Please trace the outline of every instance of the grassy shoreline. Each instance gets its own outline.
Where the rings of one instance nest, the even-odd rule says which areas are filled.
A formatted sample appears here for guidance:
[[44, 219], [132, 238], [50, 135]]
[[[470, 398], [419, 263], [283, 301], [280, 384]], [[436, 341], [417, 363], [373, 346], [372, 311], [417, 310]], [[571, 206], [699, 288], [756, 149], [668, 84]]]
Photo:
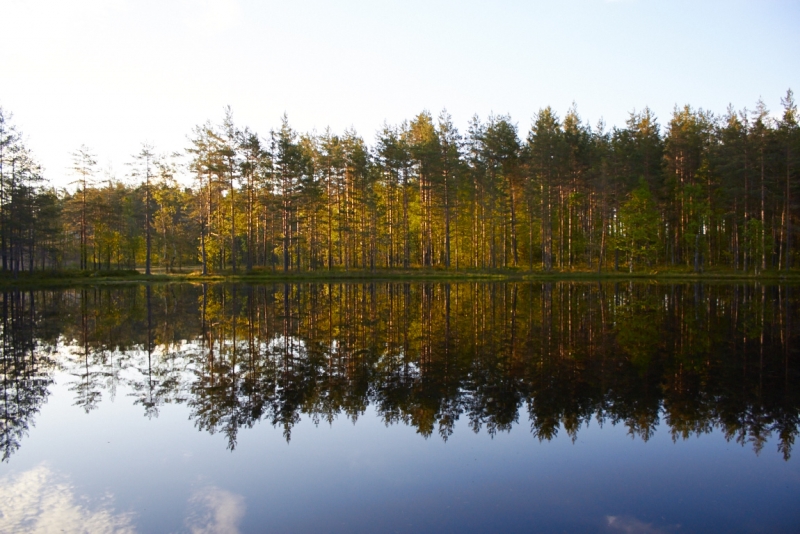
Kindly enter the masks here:
[[697, 273], [686, 270], [656, 270], [631, 273], [607, 271], [601, 272], [580, 271], [552, 272], [505, 269], [501, 270], [388, 269], [371, 270], [350, 270], [285, 272], [260, 270], [248, 273], [236, 273], [224, 272], [202, 276], [199, 271], [175, 273], [157, 273], [147, 276], [137, 271], [82, 271], [72, 270], [19, 273], [16, 277], [11, 274], [0, 274], [0, 287], [22, 287], [37, 286], [41, 287], [138, 283], [176, 283], [180, 282], [201, 283], [235, 282], [242, 283], [307, 282], [414, 281], [446, 282], [561, 281], [621, 281], [634, 280], [658, 282], [760, 282], [800, 284], [800, 269], [788, 272], [780, 271], [768, 271], [757, 274], [723, 270], [715, 270]]

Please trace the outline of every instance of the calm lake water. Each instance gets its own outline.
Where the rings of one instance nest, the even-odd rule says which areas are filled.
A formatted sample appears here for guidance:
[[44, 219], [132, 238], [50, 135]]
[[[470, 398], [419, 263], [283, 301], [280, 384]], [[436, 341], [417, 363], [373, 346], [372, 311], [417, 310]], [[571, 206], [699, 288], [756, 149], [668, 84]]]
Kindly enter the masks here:
[[774, 285], [663, 285], [643, 283], [370, 283], [362, 284], [188, 285], [136, 285], [2, 293], [0, 307], [3, 378], [0, 400], [0, 532], [710, 532], [800, 532], [800, 465], [793, 450], [800, 423], [800, 288]]

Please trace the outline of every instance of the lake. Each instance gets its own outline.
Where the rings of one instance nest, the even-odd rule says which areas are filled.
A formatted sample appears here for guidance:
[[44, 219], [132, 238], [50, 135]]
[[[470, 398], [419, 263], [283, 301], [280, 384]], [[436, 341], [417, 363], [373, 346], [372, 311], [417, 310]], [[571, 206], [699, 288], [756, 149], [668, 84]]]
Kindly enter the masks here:
[[210, 284], [115, 285], [66, 289], [4, 291], [0, 308], [3, 378], [0, 402], [0, 532], [643, 532], [800, 532], [800, 467], [793, 449], [800, 425], [800, 288], [785, 285], [621, 282], [497, 283], [374, 283], [246, 285]]

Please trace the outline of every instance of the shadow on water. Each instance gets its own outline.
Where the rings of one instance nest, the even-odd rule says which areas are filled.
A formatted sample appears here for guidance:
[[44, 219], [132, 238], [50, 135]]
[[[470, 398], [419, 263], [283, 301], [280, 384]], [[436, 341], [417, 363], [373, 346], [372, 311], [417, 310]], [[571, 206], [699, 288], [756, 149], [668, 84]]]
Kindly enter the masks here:
[[344, 416], [355, 422], [371, 404], [386, 424], [410, 424], [425, 438], [436, 434], [446, 441], [462, 417], [475, 432], [502, 433], [518, 423], [520, 410], [528, 412], [532, 435], [550, 441], [562, 430], [575, 440], [581, 427], [592, 419], [625, 426], [631, 435], [648, 441], [663, 421], [675, 441], [721, 429], [727, 437], [760, 453], [772, 436], [782, 457], [789, 459], [800, 421], [800, 367], [796, 358], [798, 301], [787, 286], [561, 282], [557, 283], [403, 283], [227, 285], [169, 285], [14, 291], [2, 293], [2, 396], [0, 400], [0, 446], [6, 462], [17, 449], [47, 397], [56, 371], [70, 374], [75, 407], [90, 412], [122, 384], [148, 417], [156, 417], [164, 404], [186, 403], [199, 430], [224, 434], [233, 450], [239, 431], [265, 420], [281, 430], [287, 442], [303, 415], [318, 424]]

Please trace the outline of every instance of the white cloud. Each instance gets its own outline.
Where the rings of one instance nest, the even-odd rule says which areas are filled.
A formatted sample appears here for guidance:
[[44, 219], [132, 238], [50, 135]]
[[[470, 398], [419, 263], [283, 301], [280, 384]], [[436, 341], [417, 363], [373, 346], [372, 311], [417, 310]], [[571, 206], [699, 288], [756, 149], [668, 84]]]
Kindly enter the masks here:
[[25, 472], [0, 479], [0, 532], [14, 532], [19, 534], [34, 533], [84, 533], [88, 532], [100, 534], [113, 533], [122, 534], [136, 532], [131, 524], [132, 514], [115, 514], [107, 502], [93, 510], [85, 506], [86, 500], [83, 496], [75, 496], [74, 487], [51, 471], [48, 467], [42, 465]]
[[195, 492], [190, 501], [190, 513], [186, 521], [186, 525], [193, 534], [239, 534], [238, 526], [245, 513], [245, 502], [244, 497], [213, 486], [209, 486]]

